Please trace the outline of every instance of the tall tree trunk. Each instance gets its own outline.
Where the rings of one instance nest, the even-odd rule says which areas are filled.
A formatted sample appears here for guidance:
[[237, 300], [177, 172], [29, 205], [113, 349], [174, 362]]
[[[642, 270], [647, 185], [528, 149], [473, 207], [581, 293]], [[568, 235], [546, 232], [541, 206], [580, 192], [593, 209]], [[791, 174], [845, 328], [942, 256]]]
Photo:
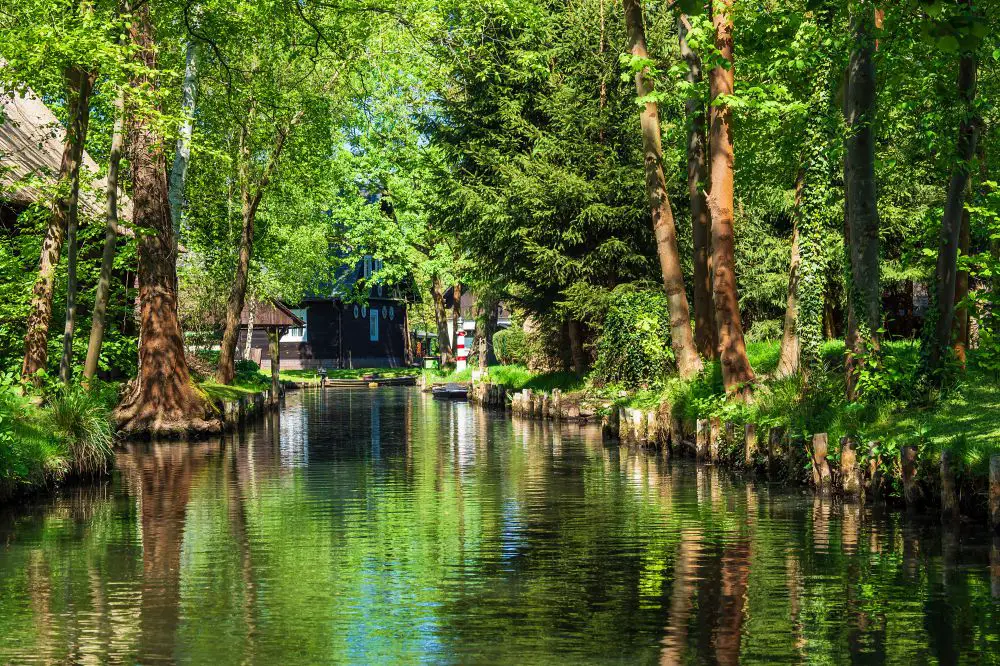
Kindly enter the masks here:
[[789, 276], [781, 346], [779, 360], [776, 372], [777, 377], [787, 377], [797, 373], [799, 369], [800, 340], [798, 333], [797, 297], [798, 289], [800, 256], [799, 237], [799, 222], [801, 215], [802, 202], [805, 178], [805, 168], [801, 166], [796, 176], [795, 199], [795, 210], [793, 216], [793, 227]]
[[732, 95], [734, 86], [732, 22], [731, 15], [733, 0], [716, 0], [713, 6], [713, 22], [715, 30], [715, 44], [721, 56], [730, 63], [729, 67], [715, 66], [710, 73], [710, 92], [713, 102], [710, 113], [710, 172], [711, 176], [709, 202], [712, 221], [712, 249], [713, 293], [723, 379], [727, 394], [739, 390], [746, 397], [750, 391], [749, 384], [754, 380], [754, 373], [747, 356], [738, 299], [734, 254], [734, 150], [731, 129], [732, 112], [727, 103], [718, 97]]
[[492, 364], [496, 362], [496, 359], [493, 347], [493, 340], [497, 327], [498, 319], [499, 305], [496, 299], [489, 298], [484, 300], [485, 303], [483, 317], [484, 323], [483, 342], [480, 351], [480, 369], [485, 370]]
[[248, 308], [248, 323], [244, 343], [244, 360], [251, 360], [252, 340], [254, 329], [256, 311], [258, 302], [252, 298]]
[[408, 366], [412, 365], [414, 360], [414, 354], [409, 322], [409, 305], [407, 301], [403, 300], [401, 310], [403, 334], [404, 338], [404, 363]]
[[[124, 435], [174, 436], [218, 431], [221, 423], [213, 417], [209, 419], [209, 405], [193, 386], [185, 359], [184, 346], [177, 310], [176, 271], [176, 252], [170, 215], [164, 140], [158, 133], [148, 110], [133, 108], [130, 115], [128, 144], [132, 174], [134, 223], [136, 227], [144, 230], [139, 239], [139, 280], [140, 320], [139, 373], [115, 414]], [[140, 66], [131, 83], [131, 88], [156, 90], [157, 78], [147, 73], [156, 71], [156, 45], [149, 4], [139, 4], [134, 10], [129, 32], [136, 47], [135, 56]]]
[[958, 82], [958, 93], [963, 105], [963, 117], [959, 126], [957, 153], [950, 181], [942, 222], [936, 274], [937, 284], [937, 322], [935, 339], [930, 355], [930, 367], [935, 371], [941, 368], [943, 352], [951, 346], [957, 278], [957, 260], [965, 201], [965, 194], [968, 184], [971, 163], [975, 155], [978, 136], [978, 124], [974, 109], [976, 91], [977, 61], [975, 53], [963, 53], [960, 59]]
[[[235, 375], [235, 353], [248, 282], [249, 268], [253, 247], [255, 216], [246, 207], [244, 209], [241, 237], [235, 275], [227, 303], [225, 325], [220, 351], [220, 358], [216, 376], [217, 381], [222, 384], [231, 384]], [[244, 201], [248, 204], [248, 192], [244, 192]]]
[[442, 281], [439, 277], [434, 277], [431, 286], [432, 298], [434, 305], [435, 321], [436, 325], [440, 359], [442, 366], [451, 363], [453, 354], [451, 344], [451, 340], [448, 329], [448, 319], [447, 312], [444, 300], [444, 285]]
[[[77, 271], [79, 203], [79, 161], [71, 182], [71, 201], [68, 218], [67, 233], [68, 254], [67, 259], [67, 289], [62, 356], [60, 363], [60, 378], [64, 384], [69, 384], [72, 378], [73, 360], [73, 339], [75, 330], [76, 304], [78, 288]], [[76, 126], [73, 133], [79, 138], [81, 149], [81, 160], [89, 125], [89, 100], [96, 77], [96, 72], [77, 71], [76, 108], [73, 119]]]
[[581, 376], [585, 374], [588, 368], [587, 357], [584, 348], [584, 336], [583, 327], [580, 321], [576, 319], [569, 319], [567, 328], [572, 365], [573, 372]]
[[[970, 314], [968, 308], [960, 304], [955, 310], [954, 332], [953, 339], [953, 348], [957, 359], [964, 369], [966, 363], [966, 357], [969, 340], [969, 321]], [[971, 244], [970, 215], [968, 210], [963, 210], [961, 228], [959, 240], [959, 253], [966, 256], [969, 254]], [[960, 303], [968, 297], [969, 291], [969, 270], [959, 269], [957, 273], [955, 300], [956, 304]]]
[[848, 297], [846, 379], [848, 399], [856, 399], [859, 372], [869, 351], [878, 353], [881, 297], [879, 262], [879, 222], [874, 164], [875, 150], [873, 125], [876, 107], [876, 86], [874, 61], [875, 43], [874, 37], [875, 9], [870, 0], [852, 0], [850, 5], [853, 46], [849, 60], [844, 108], [846, 130], [844, 163], [845, 175], [845, 212], [850, 262]]
[[242, 311], [244, 307], [253, 248], [256, 216], [264, 193], [272, 178], [289, 134], [298, 123], [303, 115], [299, 110], [289, 123], [278, 130], [272, 151], [257, 183], [251, 183], [252, 155], [249, 132], [253, 121], [253, 112], [241, 135], [239, 158], [242, 218], [241, 238], [235, 276], [227, 303], [225, 323], [216, 378], [219, 383], [230, 384], [235, 376], [235, 354], [238, 338]]
[[85, 381], [93, 378], [96, 374], [104, 336], [106, 317], [117, 238], [118, 222], [118, 175], [124, 140], [124, 91], [120, 91], [115, 102], [115, 114], [107, 178], [106, 209], [106, 228], [101, 265], [95, 297], [87, 355], [84, 368], [84, 377]]
[[55, 274], [68, 225], [75, 213], [79, 194], [79, 176], [89, 119], [89, 99], [95, 75], [76, 67], [68, 67], [64, 73], [68, 100], [68, 123], [58, 177], [58, 192], [53, 202], [40, 257], [38, 277], [34, 285], [28, 318], [22, 372], [23, 380], [39, 385], [42, 381], [37, 372], [45, 369], [48, 360], [47, 339], [51, 319]]
[[195, 42], [189, 38], [186, 45], [185, 64], [185, 72], [182, 88], [182, 119], [176, 144], [174, 159], [169, 182], [169, 197], [173, 230], [175, 243], [179, 242], [185, 202], [185, 186], [187, 169], [190, 159], [191, 145], [196, 98], [196, 72], [197, 66]]
[[[711, 251], [711, 219], [705, 189], [708, 185], [708, 174], [706, 156], [707, 139], [706, 134], [706, 115], [704, 102], [696, 92], [692, 92], [685, 103], [688, 127], [687, 160], [688, 187], [693, 231], [695, 342], [699, 353], [706, 358], [713, 359], [718, 357], [718, 338], [712, 294]], [[688, 45], [686, 36], [690, 29], [688, 16], [680, 15], [678, 22], [680, 51], [688, 66], [687, 80], [692, 87], [702, 82], [702, 65], [699, 55]]]
[[[701, 370], [702, 364], [695, 346], [677, 242], [675, 223], [667, 191], [662, 162], [662, 149], [658, 108], [656, 102], [648, 101], [640, 115], [640, 122], [643, 142], [646, 188], [664, 287], [669, 302], [672, 344], [680, 375], [689, 379]], [[648, 58], [642, 10], [639, 0], [623, 0], [630, 53], [636, 58]], [[638, 97], [646, 97], [652, 93], [653, 85], [644, 69], [636, 73], [635, 80]]]
[[460, 284], [456, 282], [453, 289], [452, 327], [452, 339], [451, 341], [453, 353], [457, 355], [458, 351], [459, 323], [461, 308], [461, 299], [462, 293]]

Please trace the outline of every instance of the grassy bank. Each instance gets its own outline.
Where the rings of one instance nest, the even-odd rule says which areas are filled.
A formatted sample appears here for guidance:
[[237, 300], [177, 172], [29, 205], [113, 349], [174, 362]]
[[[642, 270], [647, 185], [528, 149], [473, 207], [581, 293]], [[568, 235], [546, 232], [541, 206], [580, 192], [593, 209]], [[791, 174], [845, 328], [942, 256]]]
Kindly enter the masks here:
[[[327, 379], [360, 379], [369, 375], [376, 375], [383, 378], [390, 378], [420, 375], [421, 369], [409, 367], [407, 368], [369, 368], [347, 369], [328, 369], [326, 375]], [[283, 381], [318, 383], [321, 377], [316, 370], [283, 370], [279, 372], [279, 378]], [[261, 374], [270, 382], [270, 376], [269, 371], [260, 370]]]
[[816, 433], [829, 433], [832, 455], [837, 456], [841, 436], [850, 435], [867, 442], [879, 441], [885, 451], [895, 452], [903, 445], [916, 445], [923, 459], [937, 459], [944, 448], [950, 448], [968, 471], [978, 476], [986, 475], [989, 455], [1000, 452], [1000, 384], [995, 376], [977, 367], [975, 351], [970, 352], [967, 371], [958, 372], [946, 388], [935, 392], [924, 387], [917, 374], [919, 354], [917, 343], [911, 341], [891, 342], [884, 345], [881, 370], [871, 375], [874, 379], [864, 400], [850, 403], [845, 398], [843, 341], [830, 341], [823, 349], [823, 369], [815, 373], [808, 384], [800, 377], [781, 379], [772, 377], [779, 358], [780, 344], [776, 341], [749, 344], [748, 353], [759, 379], [751, 405], [728, 401], [725, 397], [719, 364], [710, 363], [702, 375], [687, 383], [674, 377], [655, 389], [633, 390], [617, 402], [630, 406], [646, 408], [665, 402], [672, 405], [673, 415], [690, 420], [717, 416], [738, 424], [751, 423], [767, 427], [782, 426], [793, 436], [806, 440]]
[[59, 483], [71, 477], [99, 474], [109, 470], [113, 460], [114, 424], [110, 410], [116, 398], [114, 387], [98, 387], [91, 393], [75, 387], [58, 392], [41, 402], [21, 395], [18, 387], [10, 380], [0, 386], [0, 500]]
[[[586, 385], [586, 378], [571, 372], [561, 372], [539, 373], [533, 372], [523, 365], [494, 365], [489, 367], [484, 381], [503, 385], [514, 390], [528, 389], [546, 391], [558, 389], [564, 392], [582, 390]], [[468, 382], [472, 379], [473, 368], [467, 368], [460, 372], [449, 372], [437, 370], [424, 370], [424, 376], [429, 383]]]

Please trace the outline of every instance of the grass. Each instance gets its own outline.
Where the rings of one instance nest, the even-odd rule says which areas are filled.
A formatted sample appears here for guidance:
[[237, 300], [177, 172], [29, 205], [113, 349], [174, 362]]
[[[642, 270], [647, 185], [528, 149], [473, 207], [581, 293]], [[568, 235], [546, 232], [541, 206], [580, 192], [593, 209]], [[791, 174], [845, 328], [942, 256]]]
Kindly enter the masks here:
[[[405, 368], [369, 368], [347, 369], [328, 369], [326, 375], [328, 379], [360, 379], [367, 375], [377, 375], [384, 378], [391, 378], [417, 375], [421, 372], [419, 368], [409, 367]], [[283, 381], [306, 382], [319, 382], [320, 377], [317, 370], [283, 370], [279, 372], [279, 378]], [[270, 372], [261, 370], [261, 375], [266, 377], [268, 382], [270, 381]]]
[[[488, 381], [506, 386], [515, 390], [527, 389], [543, 391], [549, 391], [556, 389], [566, 392], [580, 390], [585, 387], [586, 379], [579, 375], [569, 372], [536, 373], [521, 365], [494, 365], [489, 367], [487, 371]], [[467, 368], [460, 372], [424, 371], [426, 377], [433, 383], [466, 382], [471, 381], [473, 368]]]
[[234, 383], [233, 385], [225, 385], [219, 384], [213, 381], [199, 383], [199, 387], [211, 400], [223, 400], [228, 401], [237, 400], [241, 397], [254, 394], [266, 389], [269, 385], [263, 387], [256, 385], [242, 385]]
[[90, 475], [107, 471], [113, 459], [114, 425], [111, 408], [116, 397], [114, 388], [99, 385], [89, 392], [78, 386], [62, 390], [50, 396], [47, 404], [39, 405], [22, 395], [13, 383], [0, 384], [0, 498], [19, 494], [53, 483], [57, 483], [73, 475]]

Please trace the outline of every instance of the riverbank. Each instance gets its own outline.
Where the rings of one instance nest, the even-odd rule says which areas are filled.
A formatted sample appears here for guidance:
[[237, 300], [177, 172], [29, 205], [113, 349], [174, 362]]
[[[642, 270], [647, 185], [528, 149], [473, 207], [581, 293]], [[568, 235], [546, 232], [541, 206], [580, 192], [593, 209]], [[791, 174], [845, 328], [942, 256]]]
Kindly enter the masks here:
[[843, 343], [834, 340], [823, 347], [823, 367], [807, 382], [800, 376], [780, 378], [774, 376], [780, 350], [777, 342], [752, 343], [748, 351], [758, 373], [753, 402], [727, 401], [718, 364], [712, 363], [695, 380], [683, 381], [673, 377], [654, 387], [598, 386], [592, 378], [548, 389], [525, 389], [534, 379], [517, 369], [517, 383], [503, 383], [504, 373], [491, 368], [482, 385], [473, 385], [469, 393], [474, 401], [506, 407], [519, 416], [562, 419], [601, 418], [608, 436], [627, 442], [690, 454], [705, 461], [747, 471], [763, 472], [791, 483], [812, 483], [820, 492], [838, 492], [850, 496], [865, 495], [918, 508], [1000, 522], [1000, 417], [1000, 385], [972, 351], [967, 366], [943, 392], [923, 391], [915, 372], [919, 361], [917, 345], [909, 342], [886, 343], [878, 376], [885, 378], [881, 385], [867, 386], [867, 400], [849, 402], [844, 398]]

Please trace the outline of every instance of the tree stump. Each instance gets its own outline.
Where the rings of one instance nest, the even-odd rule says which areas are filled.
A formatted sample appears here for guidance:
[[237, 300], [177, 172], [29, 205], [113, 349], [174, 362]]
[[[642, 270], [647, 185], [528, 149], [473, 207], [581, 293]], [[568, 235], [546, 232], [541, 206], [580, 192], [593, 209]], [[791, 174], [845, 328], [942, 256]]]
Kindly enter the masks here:
[[784, 428], [779, 426], [771, 428], [769, 432], [767, 452], [768, 464], [769, 471], [773, 471], [781, 457], [781, 448], [785, 433]]

